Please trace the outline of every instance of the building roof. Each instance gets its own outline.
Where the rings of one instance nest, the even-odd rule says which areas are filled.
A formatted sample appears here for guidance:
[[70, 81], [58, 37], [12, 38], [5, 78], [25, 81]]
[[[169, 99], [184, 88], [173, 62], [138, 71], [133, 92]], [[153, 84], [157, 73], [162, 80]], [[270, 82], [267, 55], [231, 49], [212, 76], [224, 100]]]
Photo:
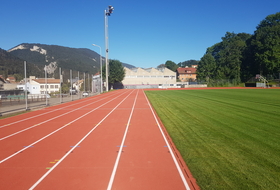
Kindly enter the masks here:
[[15, 77], [11, 76], [9, 78], [8, 76], [6, 80], [11, 81], [15, 81]]
[[142, 72], [146, 72], [147, 74], [157, 72], [164, 74], [167, 73], [176, 73], [171, 70], [167, 68], [152, 68], [154, 67], [148, 68], [143, 68], [137, 67], [129, 69], [130, 68], [124, 67], [126, 70], [131, 71], [137, 73]]
[[198, 69], [194, 68], [178, 68], [177, 71], [179, 74], [188, 74], [186, 73], [191, 74], [197, 73], [196, 72], [196, 70]]
[[[51, 83], [55, 83], [60, 84], [60, 79], [47, 78], [47, 83], [50, 84]], [[32, 80], [40, 84], [45, 84], [46, 82], [46, 80], [43, 78], [39, 78], [41, 79], [34, 79]]]

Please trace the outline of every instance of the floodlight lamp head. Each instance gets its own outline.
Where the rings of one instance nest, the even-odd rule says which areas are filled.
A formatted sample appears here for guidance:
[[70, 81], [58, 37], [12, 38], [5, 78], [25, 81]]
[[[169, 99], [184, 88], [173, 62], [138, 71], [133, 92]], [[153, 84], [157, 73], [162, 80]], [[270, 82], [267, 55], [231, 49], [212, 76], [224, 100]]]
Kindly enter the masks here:
[[110, 5], [108, 6], [110, 11], [111, 9], [113, 12], [114, 8], [114, 7]]
[[110, 5], [109, 6], [109, 10], [108, 8], [109, 16], [112, 12], [113, 14], [114, 7]]

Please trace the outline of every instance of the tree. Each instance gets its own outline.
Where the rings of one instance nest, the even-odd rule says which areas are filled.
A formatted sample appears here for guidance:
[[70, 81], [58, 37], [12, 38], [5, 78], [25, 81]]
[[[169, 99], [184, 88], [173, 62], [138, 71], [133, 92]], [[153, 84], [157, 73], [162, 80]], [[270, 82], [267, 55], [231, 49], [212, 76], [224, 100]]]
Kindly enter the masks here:
[[69, 92], [70, 87], [70, 83], [63, 83], [61, 87], [61, 88], [62, 93], [66, 93], [65, 94]]
[[[116, 83], [121, 83], [125, 76], [125, 72], [124, 68], [122, 64], [119, 60], [110, 60], [109, 63], [109, 74], [108, 78], [109, 88], [110, 89], [112, 88], [110, 87]], [[103, 82], [106, 78], [106, 70], [105, 65], [102, 69]]]
[[206, 54], [210, 53], [214, 58], [216, 62], [216, 69], [215, 73], [216, 79], [228, 79], [235, 80], [238, 84], [241, 80], [240, 74], [241, 72], [241, 65], [243, 56], [243, 52], [246, 47], [246, 40], [250, 38], [251, 36], [250, 34], [242, 33], [237, 34], [233, 33], [227, 32], [223, 38], [222, 36], [222, 41], [218, 43], [207, 49]]
[[157, 66], [157, 69], [165, 68], [166, 67], [165, 64], [161, 64]]
[[191, 67], [193, 65], [198, 65], [199, 63], [199, 61], [195, 60], [189, 60], [187, 61], [181, 62], [177, 64], [178, 66], [183, 68], [187, 66], [187, 67]]
[[217, 67], [216, 62], [213, 56], [209, 53], [206, 53], [201, 59], [198, 66], [197, 71], [197, 78], [200, 80], [204, 80], [208, 83], [210, 80], [215, 78], [215, 74], [216, 68]]
[[269, 74], [278, 73], [280, 72], [280, 12], [276, 13], [277, 14], [268, 15], [265, 19], [261, 21], [253, 35], [252, 38], [248, 43], [248, 49], [247, 51], [249, 56], [247, 58], [244, 64], [251, 70], [253, 71], [252, 75], [259, 74], [265, 75]]
[[178, 67], [178, 65], [172, 61], [168, 60], [168, 62], [167, 60], [165, 64], [166, 68], [167, 68], [175, 72], [176, 72], [176, 71]]

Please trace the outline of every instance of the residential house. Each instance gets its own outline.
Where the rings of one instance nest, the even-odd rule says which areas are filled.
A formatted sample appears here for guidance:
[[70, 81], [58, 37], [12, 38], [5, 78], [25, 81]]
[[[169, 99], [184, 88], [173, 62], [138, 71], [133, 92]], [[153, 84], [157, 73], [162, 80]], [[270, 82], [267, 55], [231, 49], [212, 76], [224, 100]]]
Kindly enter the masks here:
[[11, 76], [9, 77], [7, 77], [6, 80], [7, 81], [11, 83], [16, 82], [16, 81], [15, 77]]
[[179, 68], [178, 68], [176, 72], [177, 72], [177, 78], [182, 82], [191, 82], [196, 81], [197, 73], [196, 75], [196, 70], [197, 70], [195, 66], [191, 66], [193, 67]]
[[[79, 80], [77, 76], [76, 78], [72, 79], [72, 89], [75, 89], [78, 93], [80, 90], [84, 80], [82, 78], [80, 81], [80, 78]], [[71, 80], [68, 79], [68, 82], [71, 83]]]

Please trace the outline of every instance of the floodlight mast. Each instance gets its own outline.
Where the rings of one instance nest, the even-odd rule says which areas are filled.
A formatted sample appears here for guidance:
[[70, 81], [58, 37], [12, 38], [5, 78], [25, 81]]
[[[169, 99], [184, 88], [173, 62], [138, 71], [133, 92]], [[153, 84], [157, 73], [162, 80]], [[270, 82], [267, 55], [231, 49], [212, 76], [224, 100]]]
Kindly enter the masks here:
[[108, 67], [108, 55], [109, 51], [108, 32], [108, 16], [109, 16], [113, 13], [114, 7], [110, 5], [109, 4], [108, 9], [105, 10], [105, 15], [104, 13], [105, 20], [104, 18], [105, 22], [105, 56], [106, 54], [105, 58], [106, 74], [106, 91], [110, 90], [108, 88], [109, 85], [108, 84], [108, 74], [109, 76]]

